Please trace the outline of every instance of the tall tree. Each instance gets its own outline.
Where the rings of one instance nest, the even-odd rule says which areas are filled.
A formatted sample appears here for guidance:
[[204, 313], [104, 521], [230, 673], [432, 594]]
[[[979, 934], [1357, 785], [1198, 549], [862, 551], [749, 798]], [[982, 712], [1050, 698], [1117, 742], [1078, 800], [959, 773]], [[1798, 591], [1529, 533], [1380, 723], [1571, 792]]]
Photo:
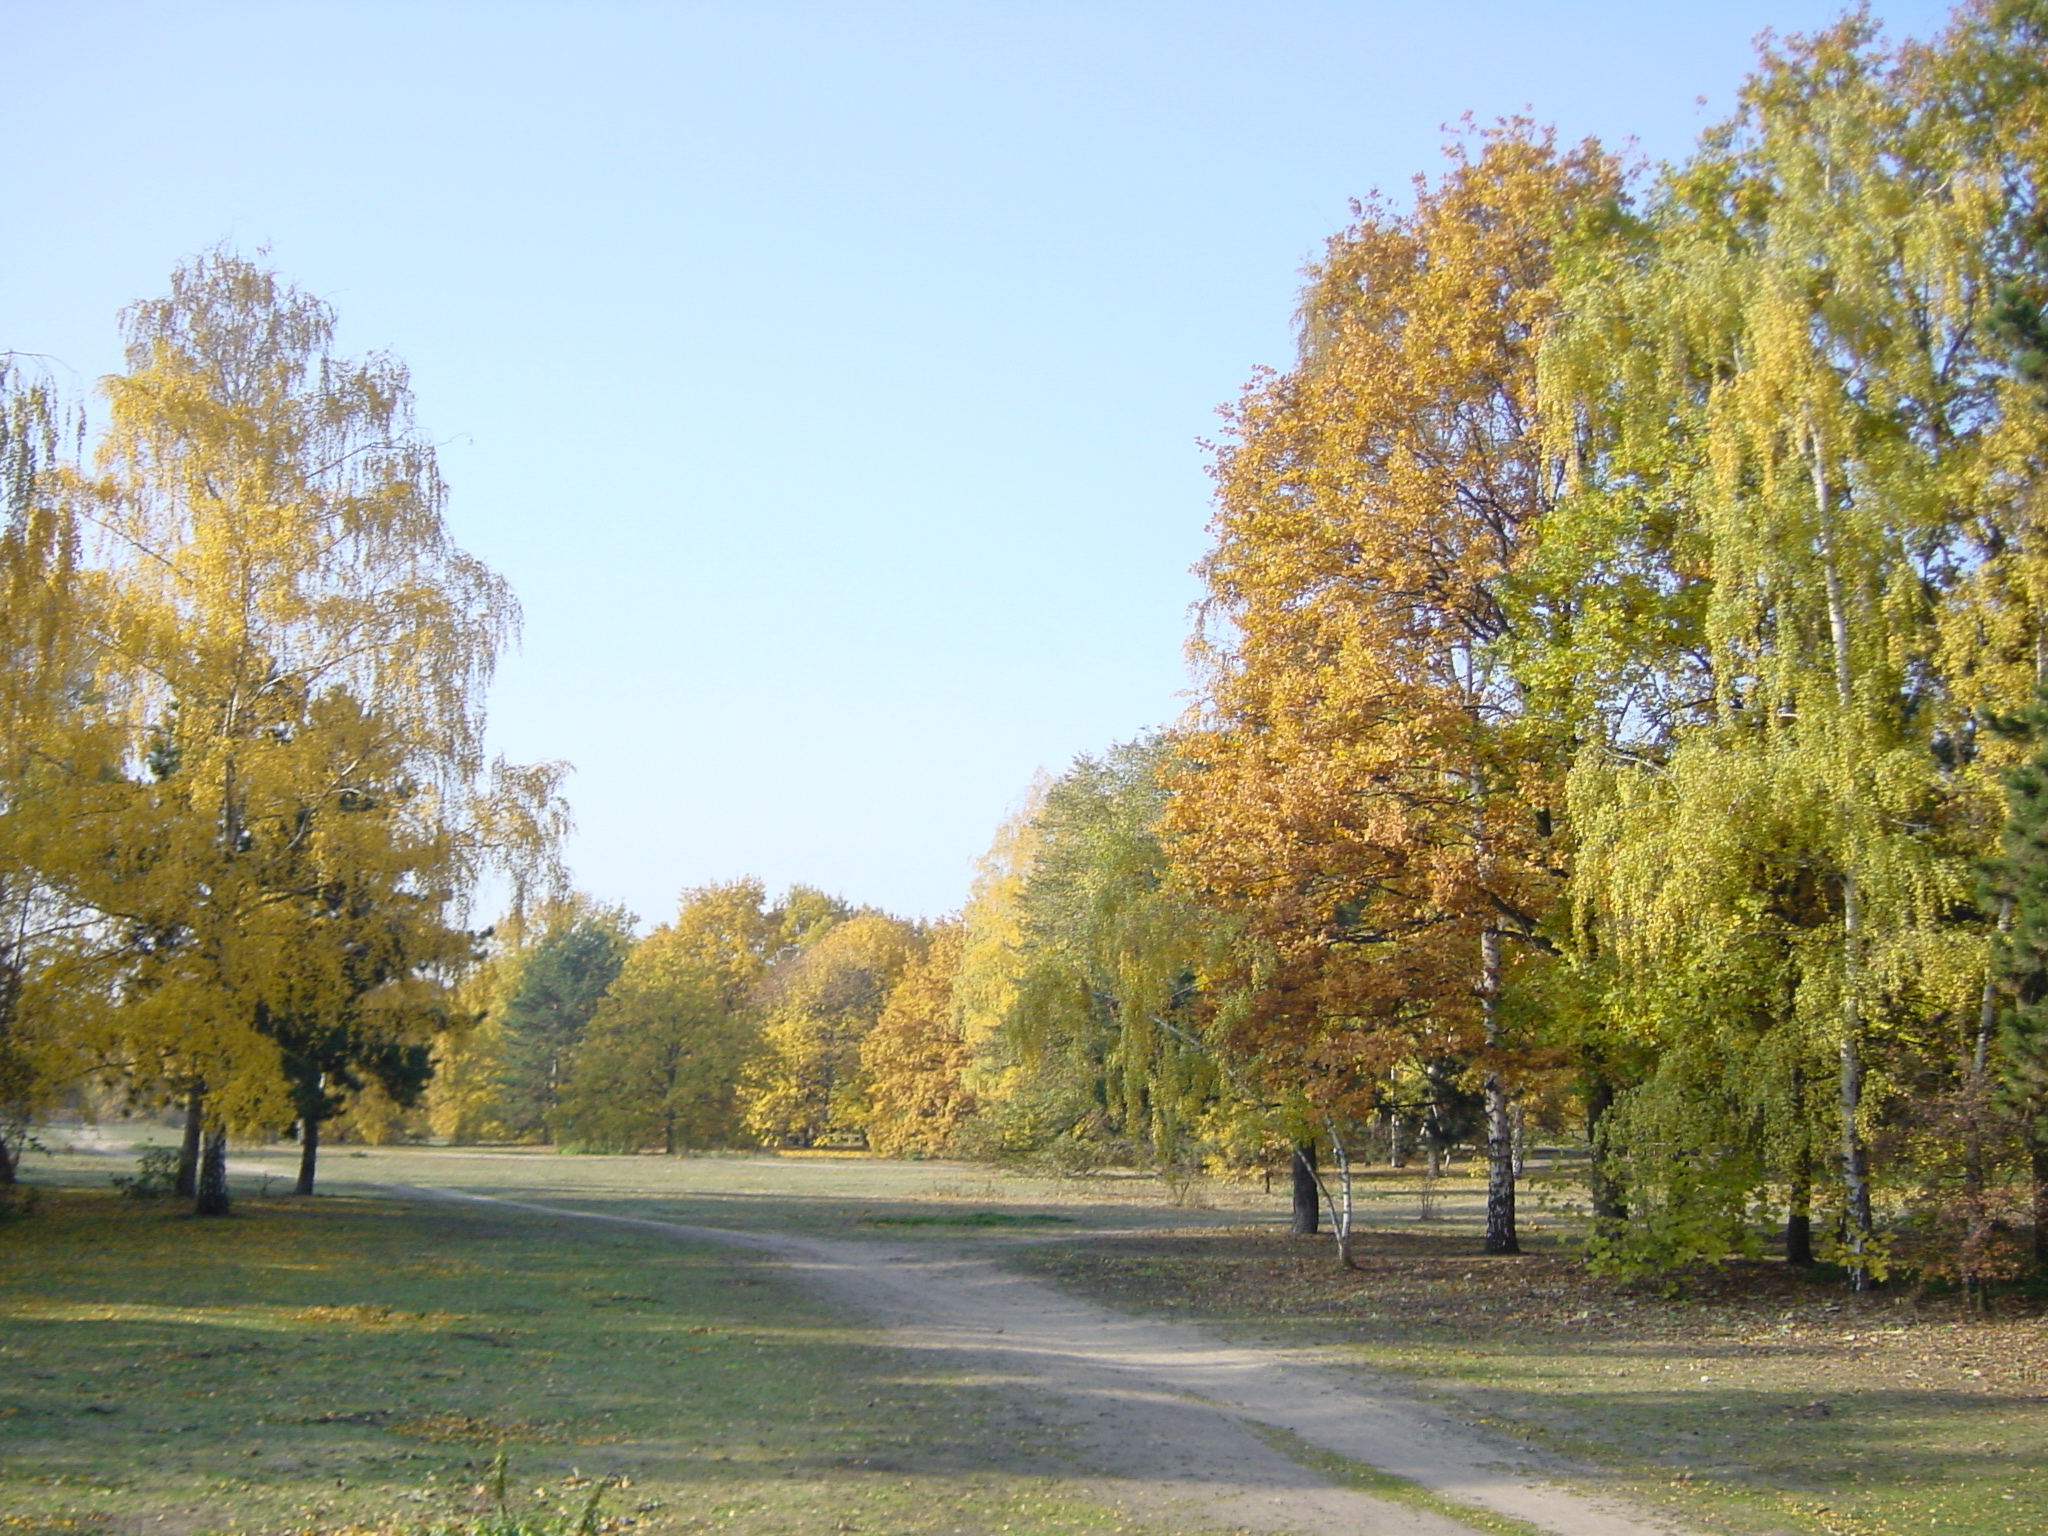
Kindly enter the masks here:
[[[259, 1028], [260, 1010], [287, 1013], [293, 924], [273, 919], [336, 875], [304, 856], [309, 827], [341, 824], [323, 815], [356, 792], [309, 741], [332, 719], [376, 720], [381, 760], [409, 783], [403, 835], [438, 851], [439, 866], [410, 874], [404, 894], [446, 904], [490, 857], [504, 855], [521, 873], [543, 868], [562, 822], [554, 770], [483, 764], [481, 694], [517, 614], [505, 585], [448, 539], [433, 449], [414, 429], [405, 369], [385, 356], [349, 361], [335, 354], [329, 307], [242, 258], [216, 250], [177, 270], [168, 296], [134, 306], [125, 317], [128, 371], [105, 381], [109, 415], [93, 477], [79, 481], [74, 502], [118, 593], [100, 641], [135, 679], [151, 748], [154, 833], [93, 899], [145, 938], [129, 1023], [129, 1055], [144, 1077], [204, 1090], [210, 1167], [221, 1167], [227, 1128], [292, 1119], [277, 1042]], [[337, 697], [354, 700], [358, 710], [321, 713]]]
[[1640, 1235], [1703, 1229], [1676, 1213], [1717, 1206], [1727, 1227], [1766, 1179], [1788, 1180], [1797, 1224], [1817, 1124], [1831, 1124], [1849, 1270], [1859, 1287], [1877, 1274], [1871, 1136], [1890, 1099], [1935, 1054], [1938, 1022], [1977, 1014], [1985, 933], [1972, 911], [1970, 861], [1995, 817], [1964, 676], [1944, 655], [1943, 618], [1985, 566], [1978, 540], [2000, 543], [2000, 475], [1987, 472], [2003, 372], [1983, 349], [1999, 197], [1934, 81], [1933, 53], [1885, 50], [1866, 15], [1768, 50], [1737, 112], [1655, 195], [1643, 236], [1600, 252], [1569, 280], [1564, 315], [1544, 353], [1551, 439], [1579, 479], [1545, 532], [1550, 662], [1593, 702], [1559, 707], [1585, 744], [1570, 781], [1579, 952], [1615, 978], [1615, 1010], [1648, 1025], [1657, 1071], [1617, 1106], [1630, 1131]]
[[1517, 1063], [1507, 991], [1555, 893], [1545, 746], [1527, 716], [1503, 646], [1511, 632], [1502, 590], [1560, 485], [1561, 465], [1538, 431], [1536, 345], [1555, 308], [1554, 253], [1580, 223], [1603, 220], [1618, 193], [1616, 168], [1594, 145], [1560, 153], [1550, 135], [1519, 121], [1453, 146], [1451, 171], [1418, 191], [1412, 213], [1375, 203], [1330, 248], [1304, 293], [1302, 359], [1294, 372], [1253, 381], [1217, 460], [1216, 547], [1204, 565], [1212, 639], [1200, 647], [1209, 683], [1168, 820], [1176, 856], [1199, 885], [1243, 919], [1248, 946], [1230, 1042], [1336, 1136], [1376, 1106], [1379, 1085], [1398, 1060], [1457, 1057], [1469, 1062], [1488, 1104], [1488, 1252], [1517, 1251], [1511, 1100]]

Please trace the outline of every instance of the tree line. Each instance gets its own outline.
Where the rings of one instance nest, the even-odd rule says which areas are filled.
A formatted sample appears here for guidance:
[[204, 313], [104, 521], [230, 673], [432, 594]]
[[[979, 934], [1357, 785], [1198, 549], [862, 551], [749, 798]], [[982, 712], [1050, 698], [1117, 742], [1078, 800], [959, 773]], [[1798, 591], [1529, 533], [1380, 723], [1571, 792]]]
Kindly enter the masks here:
[[[1247, 385], [1213, 454], [1218, 499], [1198, 634], [1199, 705], [1170, 730], [1076, 765], [1004, 831], [960, 920], [922, 929], [865, 913], [739, 948], [764, 959], [745, 1028], [707, 1023], [691, 1037], [730, 1054], [720, 1137], [1193, 1166], [1287, 1148], [1347, 1244], [1349, 1169], [1366, 1145], [1484, 1143], [1489, 1252], [1518, 1250], [1519, 1147], [1531, 1122], [1584, 1138], [1595, 1258], [1631, 1273], [1765, 1250], [1836, 1267], [1859, 1289], [1903, 1269], [1976, 1288], [2048, 1263], [2048, 732], [2042, 469], [2048, 450], [2048, 218], [2041, 201], [2048, 10], [2036, 0], [1972, 0], [1931, 42], [1891, 44], [1862, 11], [1815, 35], [1767, 41], [1734, 113], [1681, 162], [1650, 173], [1519, 119], [1456, 137], [1447, 169], [1404, 200], [1366, 202], [1307, 274], [1297, 363]], [[654, 995], [639, 982], [599, 1007], [559, 1111], [597, 1137], [599, 1093]], [[697, 1017], [728, 1020], [695, 980]]]
[[[1904, 1270], [1977, 1289], [2048, 1264], [2048, 567], [2041, 484], [2048, 443], [2048, 215], [2039, 199], [2048, 98], [2048, 4], [1969, 0], [1931, 42], [1891, 44], [1863, 11], [1816, 35], [1767, 41], [1735, 111], [1679, 163], [1649, 171], [1520, 119], [1454, 137], [1443, 174], [1363, 205], [1306, 274], [1294, 366], [1256, 376], [1225, 414], [1188, 716], [1045, 782], [999, 832], [959, 915], [926, 923], [748, 879], [694, 889], [655, 931], [545, 879], [557, 808], [548, 769], [479, 774], [474, 700], [509, 599], [439, 538], [430, 455], [401, 433], [390, 363], [353, 375], [282, 322], [221, 346], [212, 385], [182, 359], [232, 329], [172, 299], [131, 313], [131, 360], [92, 472], [65, 466], [66, 421], [31, 387], [9, 395], [8, 696], [6, 1086], [17, 1127], [64, 1072], [120, 1070], [132, 1091], [189, 1097], [204, 1127], [398, 1116], [452, 1139], [524, 1138], [598, 1150], [838, 1146], [1164, 1172], [1288, 1158], [1305, 1226], [1321, 1203], [1349, 1262], [1351, 1172], [1361, 1157], [1484, 1146], [1488, 1252], [1517, 1252], [1523, 1147], [1539, 1131], [1580, 1148], [1595, 1261], [1632, 1274], [1766, 1249], [1866, 1286]], [[246, 507], [190, 445], [204, 429], [255, 464], [303, 430], [300, 478], [261, 495], [324, 509], [291, 548], [205, 509]], [[452, 894], [486, 855], [511, 858], [532, 894], [486, 938], [450, 926]], [[296, 345], [292, 380], [243, 386], [243, 358]], [[434, 646], [376, 672], [416, 601]], [[316, 404], [277, 426], [254, 403], [297, 391]], [[233, 268], [216, 255], [180, 276], [191, 293]], [[405, 551], [407, 581], [350, 567]]]

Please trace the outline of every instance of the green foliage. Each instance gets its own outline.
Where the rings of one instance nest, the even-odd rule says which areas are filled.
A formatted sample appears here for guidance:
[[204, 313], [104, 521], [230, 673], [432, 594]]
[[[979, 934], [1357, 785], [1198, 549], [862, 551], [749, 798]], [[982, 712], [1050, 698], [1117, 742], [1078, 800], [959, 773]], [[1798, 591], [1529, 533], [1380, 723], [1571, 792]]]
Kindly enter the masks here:
[[1173, 748], [1162, 738], [1121, 746], [1099, 759], [1083, 758], [1047, 788], [1031, 823], [1032, 859], [1016, 894], [1017, 925], [1011, 947], [1009, 994], [997, 1033], [980, 1048], [1011, 1063], [1011, 1087], [984, 1108], [969, 1143], [1007, 1160], [1046, 1160], [1065, 1172], [1124, 1156], [1165, 1166], [1196, 1165], [1227, 1135], [1226, 1123], [1245, 1108], [1224, 1093], [1213, 1050], [1203, 1036], [1202, 970], [1220, 941], [1219, 919], [1174, 884], [1159, 830]]
[[630, 918], [619, 909], [576, 909], [564, 909], [557, 924], [544, 930], [523, 959], [516, 984], [505, 1003], [501, 1025], [503, 1044], [499, 1068], [500, 1120], [517, 1135], [536, 1137], [559, 1133], [557, 1114], [573, 1055], [606, 992], [623, 969], [630, 946]]
[[111, 1181], [125, 1199], [148, 1201], [167, 1197], [175, 1193], [180, 1157], [180, 1149], [173, 1147], [151, 1147], [143, 1150], [137, 1160], [137, 1168], [134, 1174], [113, 1176]]

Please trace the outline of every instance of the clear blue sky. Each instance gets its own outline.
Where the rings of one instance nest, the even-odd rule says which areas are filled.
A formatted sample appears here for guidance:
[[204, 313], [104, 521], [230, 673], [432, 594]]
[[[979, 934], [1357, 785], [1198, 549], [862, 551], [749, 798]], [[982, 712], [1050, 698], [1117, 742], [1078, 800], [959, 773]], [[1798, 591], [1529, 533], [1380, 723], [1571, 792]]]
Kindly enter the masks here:
[[[115, 312], [160, 289], [180, 258], [225, 240], [336, 304], [349, 350], [387, 349], [411, 363], [424, 424], [443, 447], [457, 536], [515, 583], [527, 630], [492, 699], [495, 744], [513, 757], [573, 760], [578, 883], [658, 921], [686, 885], [749, 872], [931, 916], [959, 905], [974, 858], [1032, 776], [1172, 718], [1188, 681], [1180, 654], [1209, 505], [1199, 440], [1254, 366], [1286, 364], [1297, 273], [1358, 196], [1439, 166], [1440, 124], [1519, 111], [1665, 159], [1729, 106], [1760, 29], [1809, 30], [1840, 10], [1811, 0], [1514, 0], [1510, 3], [838, 3], [142, 3], [0, 2], [0, 128], [10, 152], [0, 276], [0, 348], [52, 354], [86, 383], [118, 365]], [[1877, 7], [1896, 31], [1927, 35], [1947, 7], [1907, 0]]]

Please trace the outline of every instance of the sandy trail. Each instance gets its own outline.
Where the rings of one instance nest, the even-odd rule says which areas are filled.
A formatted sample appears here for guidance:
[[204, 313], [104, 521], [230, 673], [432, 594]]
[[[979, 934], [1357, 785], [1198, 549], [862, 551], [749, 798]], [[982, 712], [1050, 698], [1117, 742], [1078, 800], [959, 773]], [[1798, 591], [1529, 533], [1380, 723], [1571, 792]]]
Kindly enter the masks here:
[[813, 1288], [884, 1325], [889, 1345], [970, 1356], [999, 1380], [1046, 1394], [1084, 1434], [1093, 1457], [1118, 1476], [1120, 1494], [1155, 1508], [1186, 1504], [1203, 1522], [1319, 1536], [1474, 1536], [1463, 1522], [1331, 1484], [1283, 1454], [1258, 1429], [1280, 1429], [1326, 1451], [1394, 1474], [1460, 1503], [1512, 1516], [1563, 1536], [1670, 1536], [1680, 1528], [1642, 1511], [1579, 1493], [1557, 1483], [1528, 1449], [1492, 1439], [1388, 1384], [1354, 1371], [1323, 1368], [1282, 1350], [1219, 1342], [1190, 1324], [1120, 1314], [1007, 1271], [988, 1258], [881, 1243], [712, 1228], [543, 1205], [443, 1188], [385, 1185], [395, 1195], [468, 1202], [629, 1227], [750, 1249], [776, 1258]]

